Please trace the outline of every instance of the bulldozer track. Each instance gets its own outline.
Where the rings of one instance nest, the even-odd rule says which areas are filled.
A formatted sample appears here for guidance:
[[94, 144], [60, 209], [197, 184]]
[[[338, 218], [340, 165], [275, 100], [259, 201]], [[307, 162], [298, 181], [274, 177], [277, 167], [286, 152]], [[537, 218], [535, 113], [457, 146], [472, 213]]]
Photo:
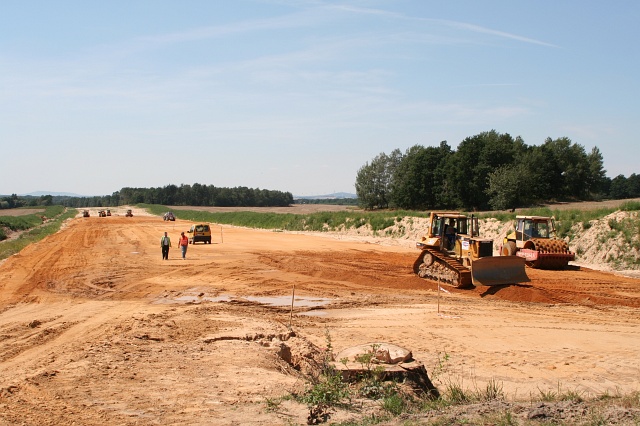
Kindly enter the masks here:
[[[444, 257], [439, 251], [429, 248], [423, 248], [420, 254], [414, 263], [413, 269], [416, 274], [422, 278], [437, 282], [455, 288], [464, 288], [472, 286], [471, 271], [458, 260], [454, 258]], [[432, 255], [431, 260], [426, 254]], [[425, 256], [427, 256], [427, 262], [425, 262]]]

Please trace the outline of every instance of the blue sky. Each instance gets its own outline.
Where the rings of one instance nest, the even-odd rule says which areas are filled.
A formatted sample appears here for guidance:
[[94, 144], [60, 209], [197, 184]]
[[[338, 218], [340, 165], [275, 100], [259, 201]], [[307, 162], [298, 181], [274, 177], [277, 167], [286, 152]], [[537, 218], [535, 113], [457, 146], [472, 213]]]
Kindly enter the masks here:
[[633, 0], [598, 1], [582, 0], [461, 0], [457, 1], [403, 0], [320, 0], [42, 1], [2, 1], [0, 15], [0, 194], [52, 191], [92, 195], [110, 194], [124, 187], [152, 187], [198, 183], [226, 187], [242, 186], [291, 192], [295, 195], [318, 195], [340, 191], [353, 192], [357, 170], [380, 153], [417, 145], [434, 146], [445, 140], [454, 148], [466, 137], [491, 130], [522, 137], [528, 145], [541, 145], [546, 138], [567, 137], [588, 149], [600, 147], [608, 177], [639, 172], [640, 98], [640, 2]]

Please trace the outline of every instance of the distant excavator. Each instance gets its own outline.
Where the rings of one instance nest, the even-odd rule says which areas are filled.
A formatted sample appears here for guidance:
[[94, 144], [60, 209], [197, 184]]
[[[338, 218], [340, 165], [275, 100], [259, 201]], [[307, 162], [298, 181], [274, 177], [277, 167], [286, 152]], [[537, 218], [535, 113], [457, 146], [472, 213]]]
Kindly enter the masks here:
[[527, 266], [532, 268], [547, 269], [564, 269], [568, 266], [568, 262], [575, 260], [575, 253], [570, 251], [567, 243], [563, 240], [558, 238], [553, 217], [539, 216], [516, 216], [516, 229], [505, 237], [501, 250], [501, 256], [516, 256], [524, 258]]
[[493, 256], [493, 240], [479, 237], [479, 227], [478, 218], [474, 216], [469, 217], [457, 212], [431, 212], [430, 217], [429, 231], [416, 246], [422, 251], [413, 266], [414, 272], [420, 277], [456, 288], [465, 288], [474, 285], [493, 286], [497, 285], [512, 284], [530, 281], [525, 272], [525, 261], [522, 257], [514, 256]]

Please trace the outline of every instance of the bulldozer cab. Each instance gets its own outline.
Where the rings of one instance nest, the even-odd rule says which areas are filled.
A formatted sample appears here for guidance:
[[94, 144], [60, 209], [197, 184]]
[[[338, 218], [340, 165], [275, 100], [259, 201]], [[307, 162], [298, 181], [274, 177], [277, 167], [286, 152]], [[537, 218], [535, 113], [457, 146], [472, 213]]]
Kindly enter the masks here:
[[463, 256], [462, 250], [468, 250], [468, 244], [463, 244], [471, 238], [477, 236], [479, 227], [477, 217], [471, 216], [470, 218], [465, 215], [458, 213], [432, 213], [430, 232], [430, 237], [439, 239], [439, 247], [441, 251], [455, 252], [457, 256]]
[[442, 217], [436, 216], [432, 232], [435, 235], [441, 236], [453, 232], [458, 233], [467, 234], [467, 217]]

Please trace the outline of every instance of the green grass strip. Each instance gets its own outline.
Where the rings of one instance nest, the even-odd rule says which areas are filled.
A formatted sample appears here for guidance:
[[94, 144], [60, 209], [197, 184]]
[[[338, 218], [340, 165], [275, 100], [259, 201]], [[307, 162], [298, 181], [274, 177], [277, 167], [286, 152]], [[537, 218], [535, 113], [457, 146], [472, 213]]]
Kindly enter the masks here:
[[[308, 214], [280, 213], [263, 213], [248, 211], [224, 212], [209, 212], [190, 210], [172, 210], [178, 218], [195, 222], [216, 223], [262, 229], [272, 229], [292, 231], [334, 231], [344, 227], [348, 228], [369, 225], [375, 232], [387, 228], [404, 217], [428, 217], [428, 213], [413, 211], [379, 211], [371, 212], [355, 211], [333, 212], [320, 212]], [[155, 215], [161, 216], [168, 211], [168, 207], [160, 205], [141, 204], [137, 206], [143, 208]]]

